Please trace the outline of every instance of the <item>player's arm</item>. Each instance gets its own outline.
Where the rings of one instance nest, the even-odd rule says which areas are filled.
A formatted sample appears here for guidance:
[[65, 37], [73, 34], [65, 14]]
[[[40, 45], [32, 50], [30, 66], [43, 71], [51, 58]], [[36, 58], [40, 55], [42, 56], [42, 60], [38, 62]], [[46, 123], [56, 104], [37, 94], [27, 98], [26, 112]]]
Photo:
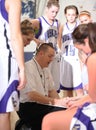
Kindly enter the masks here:
[[65, 26], [60, 24], [59, 27], [58, 39], [57, 42], [60, 49], [61, 49], [62, 43], [62, 38], [63, 26]]

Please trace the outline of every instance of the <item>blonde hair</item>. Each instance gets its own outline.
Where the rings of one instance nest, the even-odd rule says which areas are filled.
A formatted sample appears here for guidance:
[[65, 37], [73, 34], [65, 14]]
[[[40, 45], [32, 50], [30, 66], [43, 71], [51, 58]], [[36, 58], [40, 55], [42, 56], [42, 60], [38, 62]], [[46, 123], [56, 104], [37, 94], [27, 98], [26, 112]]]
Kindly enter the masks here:
[[91, 17], [91, 13], [89, 11], [85, 10], [83, 11], [81, 11], [79, 15], [79, 17], [83, 15], [87, 15], [87, 16]]

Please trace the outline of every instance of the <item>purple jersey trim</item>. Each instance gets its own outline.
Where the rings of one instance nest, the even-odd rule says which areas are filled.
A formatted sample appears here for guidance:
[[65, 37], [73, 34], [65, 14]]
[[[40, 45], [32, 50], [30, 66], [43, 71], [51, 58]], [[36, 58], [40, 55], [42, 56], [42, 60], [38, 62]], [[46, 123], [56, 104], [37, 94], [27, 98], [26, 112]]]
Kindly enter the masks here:
[[[41, 35], [42, 31], [42, 21], [40, 17], [38, 18], [39, 22], [39, 30], [37, 34], [34, 36], [37, 38]], [[49, 24], [43, 16], [41, 16], [44, 20], [49, 26], [53, 26], [55, 21], [54, 21], [52, 25]], [[55, 19], [57, 23], [57, 28], [59, 28], [58, 20], [56, 19]]]
[[1, 0], [0, 3], [0, 11], [3, 18], [8, 22], [8, 14], [5, 8], [5, 0]]
[[65, 90], [73, 90], [82, 89], [82, 83], [80, 84], [74, 88], [75, 87], [72, 87], [68, 88], [61, 84], [60, 83], [60, 88], [58, 89]]

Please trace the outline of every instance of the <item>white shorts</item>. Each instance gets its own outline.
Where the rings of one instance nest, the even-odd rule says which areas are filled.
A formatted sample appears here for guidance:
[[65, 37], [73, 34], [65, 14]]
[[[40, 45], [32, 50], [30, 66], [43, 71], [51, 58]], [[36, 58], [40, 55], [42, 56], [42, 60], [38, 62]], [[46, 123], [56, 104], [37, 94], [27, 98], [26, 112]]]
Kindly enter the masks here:
[[1, 55], [0, 58], [0, 113], [4, 113], [13, 111], [15, 108], [17, 111], [19, 103], [18, 96], [19, 92], [18, 94], [17, 87], [19, 82], [18, 81], [18, 68], [17, 64], [16, 59], [12, 58], [10, 58], [7, 56], [5, 56]]
[[74, 116], [71, 122], [70, 130], [96, 130], [96, 103], [90, 104], [86, 103], [86, 105], [85, 103], [83, 107], [78, 109], [76, 114]]
[[70, 56], [71, 57], [66, 57], [68, 56], [64, 57], [62, 55], [60, 65], [60, 89], [67, 90], [72, 90], [82, 88], [81, 71], [80, 62], [78, 58]]

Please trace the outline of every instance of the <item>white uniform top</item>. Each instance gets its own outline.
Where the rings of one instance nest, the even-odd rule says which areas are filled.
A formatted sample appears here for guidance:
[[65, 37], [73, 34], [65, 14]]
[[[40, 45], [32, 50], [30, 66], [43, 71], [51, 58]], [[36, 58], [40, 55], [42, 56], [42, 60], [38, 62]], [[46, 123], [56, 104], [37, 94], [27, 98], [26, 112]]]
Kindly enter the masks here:
[[[12, 57], [14, 53], [13, 52], [13, 51], [10, 40], [10, 31], [8, 19], [8, 13], [7, 13], [5, 8], [5, 4], [3, 0], [0, 0], [1, 4], [0, 2], [0, 55], [7, 56], [8, 56], [12, 55]], [[3, 52], [1, 51], [4, 50]]]
[[56, 19], [54, 20], [52, 25], [49, 24], [43, 16], [39, 18], [40, 24], [40, 30], [38, 34], [37, 38], [47, 43], [50, 42], [52, 43], [56, 51], [57, 49], [57, 43], [58, 29], [58, 20]]
[[[62, 34], [62, 50], [64, 57], [72, 56], [71, 59], [74, 55], [75, 58], [78, 58], [78, 49], [74, 47], [72, 37], [72, 33], [75, 28], [71, 30], [69, 29], [67, 24], [67, 22], [64, 26]], [[78, 25], [78, 23], [76, 23], [75, 27], [79, 26]]]
[[54, 83], [49, 69], [47, 68], [42, 69], [35, 59], [33, 57], [33, 59], [25, 63], [26, 71], [27, 83], [25, 88], [20, 91], [20, 102], [30, 102], [30, 101], [27, 96], [26, 93], [31, 91], [35, 91], [40, 93], [41, 94], [45, 96], [46, 94], [46, 96], [48, 95], [48, 91], [54, 89]]

